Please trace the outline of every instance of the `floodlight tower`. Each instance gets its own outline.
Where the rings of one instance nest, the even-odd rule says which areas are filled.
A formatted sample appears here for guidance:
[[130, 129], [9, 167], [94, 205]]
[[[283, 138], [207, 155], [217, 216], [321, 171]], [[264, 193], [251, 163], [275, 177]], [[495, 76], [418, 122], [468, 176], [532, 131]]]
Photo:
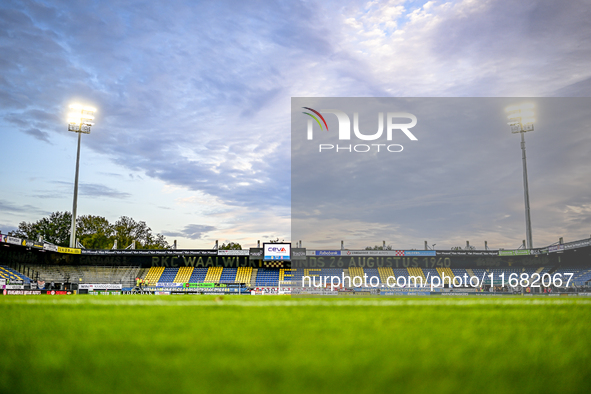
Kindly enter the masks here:
[[526, 230], [527, 249], [532, 249], [533, 247], [531, 224], [528, 184], [526, 158], [525, 141], [524, 135], [526, 132], [534, 130], [535, 115], [533, 110], [534, 108], [534, 103], [524, 103], [524, 104], [509, 106], [505, 110], [508, 114], [509, 124], [512, 133], [521, 133], [521, 139], [522, 159], [523, 167], [524, 196], [525, 204]]
[[69, 106], [70, 110], [68, 117], [68, 130], [74, 132], [78, 133], [77, 155], [76, 162], [74, 193], [71, 228], [70, 245], [69, 243], [70, 248], [76, 248], [76, 224], [77, 204], [79, 169], [80, 150], [81, 138], [81, 133], [90, 134], [90, 129], [93, 124], [95, 108], [81, 105], [79, 104], [73, 104]]

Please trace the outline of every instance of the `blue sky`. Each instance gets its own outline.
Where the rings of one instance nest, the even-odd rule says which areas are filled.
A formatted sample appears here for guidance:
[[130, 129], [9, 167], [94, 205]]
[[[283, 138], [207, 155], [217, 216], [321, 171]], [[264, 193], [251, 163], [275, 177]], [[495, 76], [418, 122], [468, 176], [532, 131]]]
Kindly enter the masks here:
[[[34, 221], [51, 212], [71, 210], [77, 135], [66, 130], [67, 105], [75, 101], [98, 108], [92, 134], [82, 136], [79, 214], [101, 215], [113, 221], [123, 214], [146, 222], [155, 231], [187, 248], [210, 248], [216, 239], [253, 246], [257, 240], [290, 239], [290, 97], [396, 96], [401, 97], [515, 97], [589, 96], [591, 85], [591, 58], [589, 2], [497, 1], [412, 2], [300, 1], [137, 2], [119, 1], [3, 1], [0, 10], [0, 163], [3, 172], [0, 190], [0, 231], [10, 231], [21, 221]], [[591, 209], [589, 201], [582, 193], [577, 211], [586, 216]], [[582, 227], [562, 235], [575, 237], [587, 230]]]

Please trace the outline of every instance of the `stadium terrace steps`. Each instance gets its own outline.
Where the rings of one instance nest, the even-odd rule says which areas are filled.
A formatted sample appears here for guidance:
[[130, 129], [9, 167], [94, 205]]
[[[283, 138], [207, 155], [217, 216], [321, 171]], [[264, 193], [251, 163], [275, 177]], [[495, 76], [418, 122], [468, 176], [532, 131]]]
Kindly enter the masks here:
[[391, 267], [378, 267], [378, 271], [382, 283], [388, 283], [387, 279], [389, 278], [387, 277], [393, 277], [395, 280], [395, 276], [393, 271]]
[[422, 269], [418, 267], [409, 267], [407, 268], [409, 276], [417, 276], [422, 277], [422, 278], [425, 283], [426, 279]]
[[346, 278], [348, 277], [349, 279], [349, 281], [351, 276], [348, 268], [344, 268], [343, 271], [345, 279]]
[[227, 284], [232, 283], [230, 284], [236, 283], [237, 272], [237, 268], [223, 268], [220, 276], [219, 283], [225, 283]]
[[190, 278], [188, 280], [189, 283], [203, 283], [207, 274], [208, 270], [208, 268], [200, 267], [198, 268], [194, 268]]
[[177, 275], [179, 268], [175, 268], [167, 267], [163, 270], [162, 274], [158, 280], [158, 282], [165, 283], [172, 283]]
[[425, 274], [425, 278], [426, 282], [430, 283], [432, 279], [431, 278], [435, 277], [440, 278], [439, 272], [434, 268], [422, 268], [423, 273]]
[[235, 283], [245, 283], [250, 286], [250, 282], [252, 275], [252, 271], [253, 271], [252, 267], [238, 267], [235, 280]]
[[145, 283], [153, 284], [158, 282], [165, 268], [163, 267], [151, 267], [146, 275], [147, 276], [143, 279], [147, 282]]
[[319, 276], [319, 272], [322, 270], [319, 268], [308, 268], [304, 269], [302, 277], [303, 276], [311, 276], [309, 277]]
[[5, 279], [8, 281], [12, 281], [17, 280], [22, 281], [25, 283], [30, 283], [31, 279], [13, 269], [6, 266], [0, 266], [0, 278]]
[[[81, 266], [78, 272], [83, 276], [77, 280], [80, 283], [118, 283], [133, 284], [139, 270], [138, 266], [123, 267], [113, 266]], [[76, 279], [69, 278], [73, 283]]]
[[279, 281], [284, 283], [282, 284], [287, 285], [292, 285], [297, 280], [296, 278], [298, 270], [297, 268], [282, 268], [280, 271]]
[[28, 267], [37, 272], [40, 280], [48, 282], [92, 283], [119, 283], [131, 286], [135, 285], [135, 278], [139, 276], [141, 269], [137, 266], [104, 266], [84, 265], [75, 267], [71, 266], [28, 265]]
[[[288, 286], [301, 283], [304, 275], [317, 280], [313, 283], [320, 283], [319, 278], [335, 276], [350, 278], [351, 287], [358, 287], [366, 275], [368, 285], [372, 285], [370, 279], [375, 276], [382, 285], [388, 283], [388, 276], [397, 279], [401, 275], [409, 284], [409, 277], [416, 276], [420, 277], [429, 284], [427, 279], [435, 276], [458, 277], [462, 278], [476, 276], [481, 280], [485, 275], [485, 283], [489, 283], [491, 273], [496, 284], [500, 284], [502, 274], [506, 284], [512, 274], [522, 275], [526, 274], [531, 278], [532, 274], [574, 273], [571, 283], [580, 286], [591, 279], [591, 269], [587, 268], [563, 266], [539, 267], [472, 268], [474, 269], [440, 267], [428, 268], [411, 267], [405, 268], [377, 267], [373, 268], [361, 267], [339, 268], [288, 268], [216, 267], [204, 268], [182, 267], [178, 268], [162, 267], [141, 268], [136, 266], [67, 266], [27, 265], [27, 269], [33, 269], [34, 277], [47, 282], [93, 283], [119, 283], [133, 285], [136, 277], [144, 278], [150, 284], [174, 282], [179, 283], [245, 283], [251, 286], [269, 286], [276, 287], [280, 284]], [[26, 276], [3, 266], [0, 270], [0, 278], [10, 275]], [[356, 286], [352, 284], [356, 277], [361, 278], [356, 280]], [[7, 274], [7, 269], [13, 273]], [[444, 284], [450, 284], [447, 280]]]
[[470, 275], [466, 269], [460, 268], [455, 268], [451, 270], [454, 276], [460, 276], [463, 278], [465, 274], [468, 277], [476, 276], [474, 275]]
[[[451, 269], [447, 267], [443, 268], [437, 267], [436, 269], [442, 281], [442, 284], [450, 284], [454, 276], [454, 275]], [[448, 277], [452, 279], [445, 280], [444, 279], [443, 279], [445, 275], [446, 279]]]
[[257, 272], [255, 286], [278, 286], [279, 276], [279, 270], [275, 269], [265, 268], [260, 268]]
[[554, 272], [551, 272], [552, 277], [557, 274], [562, 275], [563, 282], [567, 282], [570, 277], [564, 274], [568, 273], [572, 273], [573, 275], [570, 281], [569, 286], [578, 285], [582, 285], [591, 279], [591, 270], [584, 268], [579, 267], [575, 267], [563, 266], [555, 269]]
[[349, 274], [351, 278], [351, 283], [355, 288], [354, 283], [359, 283], [359, 279], [356, 280], [355, 278], [360, 277], [361, 283], [363, 283], [363, 281], [364, 271], [362, 267], [349, 267]]
[[195, 267], [180, 267], [176, 276], [173, 281], [173, 282], [178, 283], [188, 283], [190, 278], [192, 275], [194, 268]]
[[205, 283], [219, 283], [220, 278], [222, 273], [223, 267], [209, 267], [207, 273], [207, 274], [204, 280]]
[[291, 271], [293, 270], [291, 269], [285, 268], [281, 268], [280, 271], [279, 280], [280, 282], [291, 281], [292, 275]]
[[258, 270], [257, 268], [253, 268], [249, 283], [252, 284], [250, 285], [256, 284], [256, 279], [258, 274]]
[[62, 271], [57, 266], [37, 265], [30, 265], [29, 267], [35, 271], [39, 274], [39, 280], [50, 282], [54, 281], [55, 282], [61, 282], [65, 281]]
[[145, 279], [146, 275], [149, 270], [148, 268], [139, 268], [139, 269], [136, 275], [136, 278]]

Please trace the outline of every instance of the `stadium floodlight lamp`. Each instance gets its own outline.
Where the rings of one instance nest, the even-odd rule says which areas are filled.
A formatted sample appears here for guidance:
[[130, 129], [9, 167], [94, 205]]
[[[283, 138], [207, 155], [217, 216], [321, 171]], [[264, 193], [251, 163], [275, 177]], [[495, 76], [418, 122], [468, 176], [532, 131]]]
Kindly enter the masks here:
[[77, 244], [76, 241], [76, 225], [77, 203], [80, 153], [81, 137], [81, 133], [90, 134], [91, 127], [95, 123], [91, 121], [95, 119], [94, 114], [96, 112], [96, 108], [79, 104], [72, 104], [68, 107], [71, 111], [68, 115], [68, 130], [74, 132], [78, 133], [77, 155], [76, 162], [75, 179], [71, 230], [69, 248], [75, 248]]
[[535, 114], [534, 110], [535, 106], [533, 103], [521, 103], [523, 104], [514, 105], [506, 107], [505, 110], [507, 112], [508, 124], [511, 128], [511, 132], [515, 134], [517, 133], [521, 134], [522, 161], [523, 165], [524, 198], [525, 202], [526, 232], [527, 249], [533, 249], [529, 197], [526, 159], [525, 140], [524, 133], [534, 130]]
[[505, 110], [508, 114], [507, 118], [509, 119], [508, 124], [510, 126], [512, 133], [522, 133], [534, 130], [535, 114], [533, 110], [535, 105], [532, 103], [524, 103], [522, 104], [509, 106]]

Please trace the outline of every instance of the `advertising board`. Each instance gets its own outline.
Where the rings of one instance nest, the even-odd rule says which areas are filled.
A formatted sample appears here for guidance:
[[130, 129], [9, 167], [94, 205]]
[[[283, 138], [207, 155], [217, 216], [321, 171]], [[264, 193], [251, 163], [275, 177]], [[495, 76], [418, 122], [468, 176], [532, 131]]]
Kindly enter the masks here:
[[264, 256], [264, 260], [291, 260], [291, 243], [263, 243]]

